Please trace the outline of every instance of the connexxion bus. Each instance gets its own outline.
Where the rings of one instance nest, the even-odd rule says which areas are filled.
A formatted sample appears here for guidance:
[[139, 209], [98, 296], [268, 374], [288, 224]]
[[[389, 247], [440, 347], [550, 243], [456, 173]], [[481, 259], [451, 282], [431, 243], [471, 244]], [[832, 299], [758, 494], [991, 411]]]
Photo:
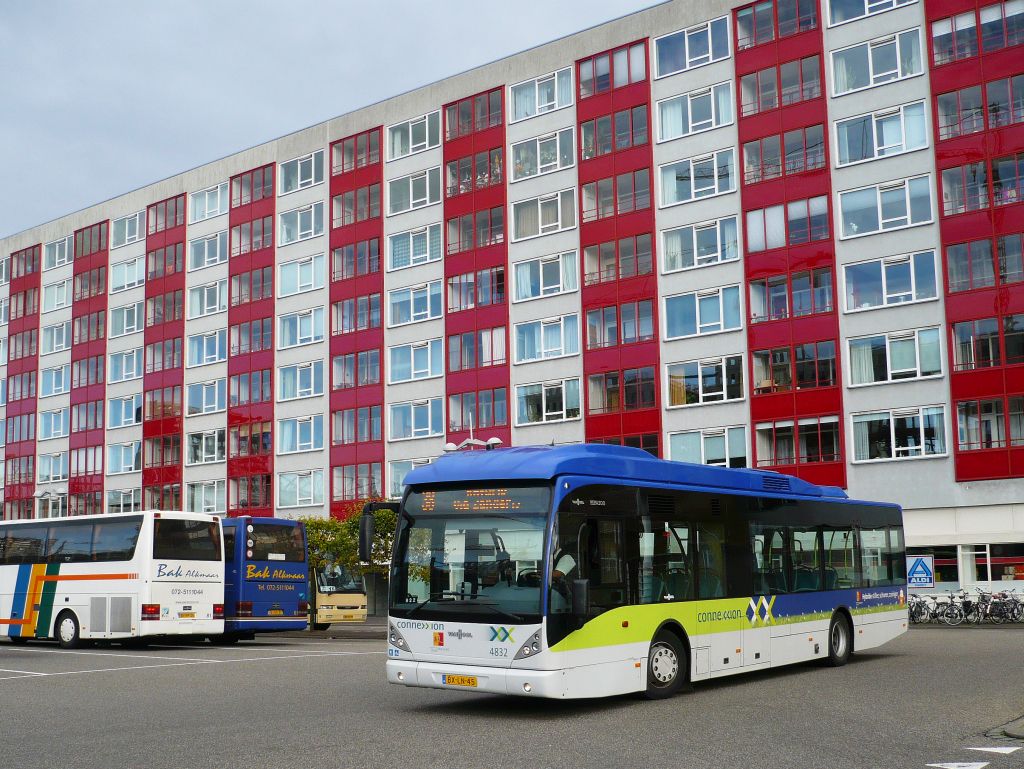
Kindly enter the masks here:
[[134, 514], [111, 514], [0, 523], [0, 633], [19, 643], [32, 638], [56, 638], [62, 647], [73, 648], [86, 639], [120, 640], [158, 636], [211, 635], [223, 633], [224, 567], [221, 521], [215, 516], [173, 512], [145, 512]]
[[403, 685], [562, 698], [603, 696], [640, 691], [653, 698], [671, 695], [685, 683], [818, 658], [840, 665], [853, 651], [877, 646], [907, 631], [902, 515], [898, 506], [850, 501], [840, 489], [820, 487], [777, 473], [712, 467], [659, 460], [638, 449], [596, 445], [524, 447], [446, 455], [408, 474], [393, 557], [389, 603], [388, 681]]
[[226, 559], [224, 635], [218, 640], [232, 642], [244, 637], [251, 639], [256, 632], [303, 630], [307, 627], [309, 607], [308, 601], [309, 575], [305, 530], [302, 523], [294, 520], [246, 516], [223, 520]]

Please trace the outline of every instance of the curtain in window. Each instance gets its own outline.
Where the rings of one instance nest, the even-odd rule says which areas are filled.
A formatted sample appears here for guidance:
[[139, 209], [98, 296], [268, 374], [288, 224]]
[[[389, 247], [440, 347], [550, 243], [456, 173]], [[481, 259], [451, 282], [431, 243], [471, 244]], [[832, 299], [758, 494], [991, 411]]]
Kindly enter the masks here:
[[741, 324], [740, 317], [739, 287], [731, 287], [723, 289], [722, 293], [723, 313], [723, 328], [727, 329], [734, 328], [739, 328]]
[[407, 235], [400, 235], [392, 236], [391, 241], [391, 260], [393, 268], [401, 268], [411, 265], [411, 236]]
[[946, 454], [946, 448], [944, 422], [944, 407], [930, 407], [922, 410], [923, 424], [924, 454]]
[[296, 421], [292, 419], [279, 421], [280, 438], [279, 436], [279, 450], [284, 452], [297, 450], [297, 425]]
[[660, 111], [661, 139], [666, 140], [682, 136], [689, 132], [687, 101], [687, 96], [681, 96], [661, 103], [659, 107]]
[[412, 378], [411, 361], [411, 356], [408, 347], [394, 348], [391, 351], [391, 381], [397, 382], [402, 381], [407, 381]]
[[532, 116], [536, 113], [535, 96], [535, 82], [532, 81], [513, 87], [512, 91], [513, 109], [515, 119], [521, 119]]
[[922, 71], [922, 65], [920, 39], [917, 29], [900, 34], [899, 39], [900, 76], [905, 77]]
[[514, 204], [513, 214], [515, 231], [515, 235], [517, 239], [539, 234], [540, 228], [538, 200], [529, 200], [523, 202]]
[[543, 416], [542, 405], [543, 398], [541, 385], [530, 385], [517, 388], [517, 420], [518, 424], [524, 424], [542, 421]]
[[516, 294], [517, 299], [524, 299], [539, 296], [540, 292], [540, 270], [537, 262], [523, 262], [515, 265]]
[[518, 325], [516, 328], [516, 357], [518, 362], [537, 359], [540, 357], [541, 344], [541, 324], [538, 322]]
[[851, 340], [850, 346], [852, 384], [862, 384], [874, 382], [873, 347], [872, 339]]
[[579, 352], [579, 337], [578, 318], [575, 314], [564, 317], [562, 321], [562, 350], [564, 354], [573, 354]]

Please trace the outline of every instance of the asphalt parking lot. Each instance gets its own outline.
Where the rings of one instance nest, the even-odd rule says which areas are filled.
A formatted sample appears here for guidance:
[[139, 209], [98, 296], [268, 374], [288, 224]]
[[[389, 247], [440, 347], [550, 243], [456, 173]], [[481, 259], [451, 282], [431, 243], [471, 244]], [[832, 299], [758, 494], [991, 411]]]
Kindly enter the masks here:
[[941, 628], [918, 628], [880, 650], [857, 655], [845, 668], [826, 669], [810, 664], [701, 684], [692, 692], [668, 701], [648, 702], [629, 697], [587, 702], [556, 702], [393, 687], [383, 681], [384, 651], [382, 641], [281, 635], [225, 648], [207, 644], [157, 645], [142, 650], [113, 646], [64, 651], [51, 644], [0, 645], [0, 740], [5, 766], [90, 769], [189, 767], [431, 767], [748, 767], [924, 767], [930, 764], [989, 762], [989, 769], [1024, 767], [1024, 743], [985, 734], [1024, 714], [1024, 631], [953, 633]]

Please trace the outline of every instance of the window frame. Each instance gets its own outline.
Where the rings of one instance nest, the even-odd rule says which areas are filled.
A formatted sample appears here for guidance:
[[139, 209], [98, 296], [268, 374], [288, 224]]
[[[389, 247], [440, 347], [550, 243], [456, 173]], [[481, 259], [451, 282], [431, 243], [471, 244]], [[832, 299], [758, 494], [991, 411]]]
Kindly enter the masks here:
[[[940, 459], [950, 456], [950, 427], [945, 404], [938, 403], [926, 405], [858, 412], [852, 412], [849, 416], [849, 431], [852, 453], [848, 460], [851, 464], [860, 465], [930, 459]], [[857, 443], [855, 426], [858, 422], [857, 417], [886, 415], [889, 427], [889, 439], [890, 457], [857, 458]], [[901, 448], [897, 444], [897, 418], [908, 417], [915, 413], [919, 423], [917, 434], [921, 453], [917, 455], [911, 454], [900, 455]], [[942, 442], [944, 450], [940, 453], [928, 453], [924, 450], [928, 442], [925, 438], [925, 411], [936, 410], [941, 411]], [[908, 447], [902, 447], [902, 451], [908, 451]]]

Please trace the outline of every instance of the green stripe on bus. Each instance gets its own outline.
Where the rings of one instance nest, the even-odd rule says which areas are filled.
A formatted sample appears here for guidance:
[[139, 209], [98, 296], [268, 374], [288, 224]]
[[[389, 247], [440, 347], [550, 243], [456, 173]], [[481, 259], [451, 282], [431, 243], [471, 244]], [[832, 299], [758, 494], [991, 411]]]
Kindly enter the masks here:
[[[58, 581], [46, 581], [43, 585], [39, 611], [36, 624], [36, 637], [44, 638], [49, 636], [53, 607]], [[61, 563], [52, 563], [47, 565], [45, 573], [48, 576], [55, 576], [59, 574]]]

